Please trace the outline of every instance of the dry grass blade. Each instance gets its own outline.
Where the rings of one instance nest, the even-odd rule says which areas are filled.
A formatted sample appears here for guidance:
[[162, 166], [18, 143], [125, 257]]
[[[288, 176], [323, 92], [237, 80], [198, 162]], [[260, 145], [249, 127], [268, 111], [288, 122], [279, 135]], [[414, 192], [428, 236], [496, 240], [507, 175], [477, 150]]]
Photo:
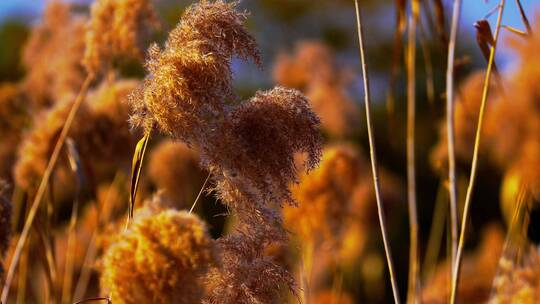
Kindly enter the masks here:
[[73, 279], [74, 259], [77, 241], [75, 229], [77, 224], [77, 220], [80, 194], [84, 179], [80, 157], [74, 142], [70, 137], [66, 141], [67, 151], [70, 168], [77, 177], [75, 200], [74, 201], [69, 226], [66, 260], [63, 282], [61, 302], [62, 304], [71, 302], [72, 295], [71, 295]]
[[451, 269], [455, 268], [458, 236], [458, 222], [457, 199], [456, 168], [455, 135], [454, 136], [455, 128], [454, 115], [455, 111], [454, 102], [454, 78], [455, 52], [458, 28], [461, 11], [461, 0], [454, 0], [450, 38], [448, 48], [448, 54], [446, 76], [446, 126], [447, 132], [448, 164], [448, 188], [449, 194], [451, 246], [450, 250], [451, 254]]
[[443, 45], [445, 45], [448, 39], [446, 36], [445, 25], [446, 23], [444, 11], [444, 5], [441, 0], [435, 0], [433, 1], [434, 5], [434, 9], [436, 17], [437, 31], [438, 31], [442, 41]]
[[422, 265], [422, 278], [425, 283], [430, 280], [434, 272], [438, 257], [440, 252], [447, 216], [447, 203], [446, 188], [442, 179], [438, 188], [434, 211], [433, 212], [431, 228], [429, 234], [424, 261]]
[[368, 135], [370, 150], [371, 164], [373, 179], [376, 200], [380, 227], [381, 231], [390, 278], [394, 300], [395, 303], [400, 303], [399, 294], [390, 245], [388, 241], [383, 204], [380, 187], [378, 163], [377, 164], [375, 141], [374, 143], [373, 125], [371, 121], [371, 103], [369, 82], [368, 73], [368, 69], [365, 57], [364, 43], [361, 18], [361, 14], [358, 0], [355, 0], [355, 6], [360, 55], [362, 70], [364, 93], [364, 99], [366, 115], [366, 120]]
[[397, 77], [399, 72], [399, 68], [401, 59], [401, 53], [403, 41], [402, 40], [406, 27], [406, 0], [396, 0], [396, 14], [395, 18], [396, 22], [396, 26], [394, 35], [394, 39], [392, 55], [392, 63], [390, 73], [389, 89], [387, 99], [387, 104], [386, 104], [388, 115], [391, 121], [395, 120], [394, 119], [395, 97], [394, 87], [396, 87]]
[[[486, 61], [489, 62], [490, 55], [492, 46], [494, 46], [495, 42], [489, 22], [485, 18], [474, 23], [474, 26], [476, 30], [476, 39], [482, 53]], [[497, 64], [493, 63], [493, 69], [494, 73], [498, 74], [498, 70], [496, 65]]]
[[494, 67], [495, 56], [505, 4], [505, 0], [501, 0], [499, 8], [499, 12], [493, 45], [490, 50], [490, 53], [483, 89], [477, 128], [476, 131], [472, 162], [468, 188], [467, 189], [462, 220], [456, 257], [456, 262], [454, 267], [452, 276], [451, 293], [450, 301], [452, 304], [456, 303], [457, 285], [459, 281], [460, 263], [464, 245], [465, 233], [467, 226], [468, 214], [470, 209], [470, 205], [477, 174], [479, 149], [480, 149], [481, 134], [486, 103], [488, 95], [491, 72]]
[[527, 30], [527, 34], [530, 35], [534, 34], [533, 33], [532, 28], [524, 10], [520, 0], [516, 0], [516, 3], [518, 7], [522, 21], [524, 24]]
[[22, 231], [14, 252], [13, 257], [8, 269], [0, 300], [1, 303], [6, 303], [11, 283], [15, 272], [15, 268], [19, 261], [22, 250], [27, 239], [42, 199], [45, 192], [54, 168], [58, 159], [64, 143], [71, 128], [72, 124], [80, 106], [85, 99], [86, 94], [93, 79], [93, 75], [88, 75], [83, 84], [80, 91], [71, 108], [49, 161], [40, 183], [33, 202], [27, 217]]
[[137, 144], [133, 157], [132, 163], [131, 182], [130, 194], [128, 220], [133, 218], [133, 214], [135, 201], [137, 193], [138, 186], [141, 175], [145, 153], [150, 138], [151, 132], [147, 132], [141, 139]]

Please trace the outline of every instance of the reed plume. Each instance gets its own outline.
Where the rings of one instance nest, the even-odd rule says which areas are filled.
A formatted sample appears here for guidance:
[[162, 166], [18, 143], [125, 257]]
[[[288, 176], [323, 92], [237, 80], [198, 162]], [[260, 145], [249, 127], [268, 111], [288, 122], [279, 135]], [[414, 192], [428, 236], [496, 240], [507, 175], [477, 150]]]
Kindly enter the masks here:
[[153, 29], [157, 28], [159, 24], [156, 13], [152, 4], [152, 0], [96, 0], [91, 7], [91, 18], [86, 27], [86, 48], [84, 53], [83, 62], [86, 69], [89, 74], [99, 74], [107, 71], [119, 61], [128, 58], [139, 59], [143, 58], [144, 39]]
[[129, 229], [119, 235], [117, 240], [108, 248], [104, 256], [101, 282], [103, 290], [109, 290], [111, 300], [116, 303], [195, 303], [200, 302], [203, 292], [201, 277], [214, 259], [215, 254], [213, 242], [208, 234], [206, 226], [199, 218], [181, 211], [176, 211], [168, 209], [154, 213], [147, 210], [140, 210], [131, 225]]

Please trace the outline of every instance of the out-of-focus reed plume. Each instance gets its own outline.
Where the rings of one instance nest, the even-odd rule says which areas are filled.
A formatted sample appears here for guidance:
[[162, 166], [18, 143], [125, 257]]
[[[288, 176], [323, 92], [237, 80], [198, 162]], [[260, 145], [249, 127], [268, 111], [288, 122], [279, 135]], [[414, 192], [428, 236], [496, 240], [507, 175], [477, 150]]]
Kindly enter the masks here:
[[[493, 159], [500, 166], [503, 171], [508, 171], [512, 170], [513, 174], [518, 175], [522, 182], [536, 199], [540, 199], [540, 176], [536, 168], [540, 162], [540, 113], [539, 100], [540, 90], [536, 84], [540, 77], [540, 65], [535, 55], [540, 45], [540, 38], [534, 35], [522, 40], [513, 42], [517, 54], [520, 60], [516, 70], [509, 80], [507, 86], [507, 91], [514, 94], [501, 96], [493, 105], [492, 109], [488, 112], [486, 130], [490, 140], [491, 147], [490, 151]], [[536, 24], [537, 29], [540, 24]]]
[[85, 48], [84, 38], [86, 17], [73, 13], [71, 5], [57, 0], [47, 3], [42, 22], [33, 28], [23, 54], [23, 62], [28, 72], [23, 81], [25, 92], [33, 103], [38, 109], [56, 102], [67, 95], [76, 94], [84, 81], [84, 68], [81, 62]]
[[163, 190], [164, 194], [179, 204], [177, 208], [181, 209], [185, 208], [189, 209], [203, 183], [204, 178], [204, 174], [199, 164], [200, 161], [198, 153], [188, 147], [182, 143], [169, 140], [165, 140], [151, 151], [148, 167], [149, 178], [155, 183], [157, 188]]
[[309, 303], [318, 304], [352, 304], [354, 303], [353, 298], [349, 295], [343, 292], [339, 292], [331, 290], [327, 290], [320, 292], [314, 297], [313, 302]]
[[339, 67], [335, 61], [334, 55], [328, 47], [320, 42], [302, 42], [296, 45], [295, 52], [291, 55], [282, 53], [278, 56], [274, 65], [274, 80], [281, 85], [298, 89], [306, 94], [314, 111], [320, 116], [323, 128], [332, 135], [339, 137], [346, 135], [351, 131], [351, 126], [358, 124], [359, 111], [358, 107], [346, 92], [351, 79], [350, 71]]
[[537, 246], [529, 249], [524, 257], [522, 262], [518, 264], [503, 258], [500, 264], [500, 274], [494, 279], [493, 286], [493, 293], [488, 303], [493, 304], [506, 304], [515, 303], [532, 304], [537, 302], [540, 296], [540, 250]]
[[168, 209], [156, 212], [152, 212], [143, 208], [135, 217], [129, 228], [118, 236], [117, 240], [108, 248], [104, 256], [101, 282], [103, 291], [109, 290], [112, 303], [199, 303], [204, 294], [201, 277], [214, 260], [214, 241], [209, 237], [206, 226], [198, 217], [185, 212]]
[[147, 132], [155, 126], [165, 133], [189, 143], [200, 140], [203, 125], [210, 119], [224, 115], [225, 103], [233, 99], [232, 86], [232, 75], [230, 64], [233, 56], [237, 55], [244, 59], [251, 58], [256, 62], [260, 61], [258, 50], [254, 39], [246, 30], [243, 24], [247, 14], [234, 11], [236, 4], [219, 1], [213, 2], [203, 1], [188, 8], [176, 28], [172, 30], [163, 50], [154, 44], [149, 50], [146, 64], [149, 74], [143, 88], [132, 96], [131, 101], [134, 111], [131, 121], [135, 126], [142, 126]]
[[83, 63], [86, 69], [89, 74], [98, 74], [101, 72], [106, 72], [119, 61], [128, 58], [143, 59], [144, 40], [151, 31], [159, 26], [159, 22], [151, 0], [97, 0], [92, 4], [91, 11], [91, 17], [86, 27], [86, 49], [84, 53]]
[[[475, 252], [464, 258], [463, 262], [458, 291], [458, 298], [465, 303], [482, 303], [488, 301], [493, 280], [497, 271], [500, 256], [503, 250], [504, 239], [504, 235], [499, 226], [493, 225], [489, 225], [483, 232], [482, 239]], [[447, 303], [450, 292], [449, 279], [448, 275], [450, 265], [448, 261], [439, 266], [433, 278], [427, 282], [426, 286], [423, 288], [422, 303], [430, 304]]]
[[[478, 71], [469, 76], [460, 87], [456, 94], [454, 119], [455, 151], [457, 160], [463, 163], [469, 163], [472, 157], [476, 128], [480, 106], [482, 89], [486, 72]], [[438, 172], [442, 174], [448, 170], [448, 150], [447, 141], [446, 122], [441, 122], [439, 132], [439, 141], [432, 151], [430, 157], [432, 167]], [[495, 99], [497, 94], [497, 88], [493, 83], [490, 88], [490, 100]], [[485, 151], [486, 143], [481, 151]]]

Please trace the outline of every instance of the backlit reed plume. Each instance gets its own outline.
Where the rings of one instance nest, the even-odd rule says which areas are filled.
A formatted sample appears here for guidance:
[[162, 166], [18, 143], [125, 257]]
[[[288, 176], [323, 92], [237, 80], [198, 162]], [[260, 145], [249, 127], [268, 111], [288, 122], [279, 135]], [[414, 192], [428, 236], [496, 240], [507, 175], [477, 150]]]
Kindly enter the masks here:
[[334, 55], [327, 46], [319, 42], [302, 42], [296, 45], [294, 54], [282, 54], [278, 56], [274, 65], [274, 80], [281, 85], [298, 89], [306, 94], [315, 113], [320, 116], [323, 129], [333, 136], [343, 136], [350, 132], [352, 126], [358, 124], [359, 111], [358, 107], [348, 94], [347, 87], [351, 82], [350, 72], [346, 69], [339, 67], [335, 61]]
[[171, 32], [163, 50], [156, 46], [151, 47], [146, 65], [150, 73], [142, 89], [132, 96], [132, 103], [135, 111], [132, 122], [150, 132], [154, 127], [199, 149], [203, 166], [211, 172], [217, 195], [238, 218], [234, 231], [218, 240], [218, 261], [206, 280], [208, 290], [207, 303], [280, 303], [286, 287], [295, 292], [295, 282], [286, 270], [273, 262], [272, 258], [263, 255], [267, 247], [286, 240], [286, 234], [282, 227], [279, 207], [285, 202], [293, 203], [288, 186], [297, 180], [297, 170], [294, 163], [295, 153], [306, 153], [306, 168], [313, 168], [319, 161], [321, 140], [318, 133], [319, 120], [311, 110], [307, 99], [297, 91], [279, 87], [265, 92], [257, 92], [252, 99], [233, 105], [229, 103], [236, 100], [232, 88], [231, 59], [235, 56], [259, 63], [259, 53], [254, 39], [243, 26], [247, 14], [235, 11], [236, 3], [202, 1], [187, 9], [177, 27]]
[[[14, 168], [14, 177], [17, 184], [24, 189], [29, 190], [35, 189], [41, 178], [46, 167], [49, 158], [60, 131], [69, 112], [71, 104], [68, 100], [56, 102], [53, 108], [37, 114], [34, 119], [33, 128], [25, 135], [19, 147], [18, 158]], [[64, 166], [59, 166], [56, 171], [57, 176], [64, 176], [62, 185], [67, 185], [72, 184], [65, 175], [70, 173], [64, 162]], [[90, 115], [87, 108], [83, 107], [78, 113], [78, 117], [83, 121], [88, 120]], [[78, 125], [70, 131], [73, 137], [77, 137], [81, 130]]]
[[198, 153], [188, 147], [182, 143], [169, 140], [165, 140], [151, 151], [149, 156], [148, 171], [149, 177], [155, 184], [157, 188], [164, 191], [164, 195], [168, 196], [179, 204], [177, 207], [181, 209], [189, 209], [202, 185], [205, 177], [199, 165], [200, 161]]
[[237, 55], [244, 59], [251, 58], [256, 62], [260, 60], [255, 41], [247, 32], [243, 25], [247, 14], [234, 11], [235, 3], [226, 3], [222, 1], [212, 2], [204, 1], [187, 9], [178, 25], [171, 32], [163, 50], [154, 44], [149, 50], [146, 64], [149, 74], [142, 90], [133, 96], [132, 104], [134, 108], [132, 122], [148, 131], [155, 126], [165, 133], [189, 143], [200, 139], [203, 127], [211, 119], [224, 115], [225, 103], [233, 99], [231, 70], [230, 65], [233, 56]]
[[500, 264], [500, 273], [495, 279], [493, 283], [494, 292], [488, 303], [493, 304], [528, 303], [532, 304], [537, 302], [540, 296], [540, 251], [536, 246], [528, 250], [521, 263], [517, 264], [504, 258]]
[[[500, 256], [503, 249], [504, 235], [500, 227], [493, 225], [488, 225], [482, 234], [482, 239], [475, 251], [471, 253], [463, 259], [462, 272], [460, 278], [458, 292], [459, 299], [465, 303], [485, 303], [489, 298], [493, 280], [497, 271]], [[450, 263], [451, 262], [447, 261], [443, 264], [439, 265], [433, 278], [426, 282], [426, 286], [423, 288], [422, 303], [431, 304], [442, 304], [448, 302], [450, 290], [448, 278]]]
[[158, 212], [139, 211], [128, 229], [119, 235], [117, 239], [107, 250], [104, 256], [101, 282], [102, 290], [108, 290], [113, 303], [199, 303], [203, 295], [203, 291], [201, 277], [214, 259], [214, 241], [209, 237], [206, 226], [197, 216], [181, 211], [166, 209]]
[[81, 62], [84, 53], [85, 45], [84, 37], [85, 31], [84, 25], [86, 21], [85, 16], [72, 13], [72, 5], [54, 0], [47, 4], [42, 21], [32, 29], [29, 39], [24, 49], [23, 60], [27, 73], [23, 81], [25, 92], [37, 108], [47, 106], [68, 95], [76, 94], [84, 81], [84, 68]]
[[141, 50], [144, 49], [144, 40], [148, 34], [159, 25], [156, 13], [152, 4], [152, 0], [96, 0], [91, 7], [91, 18], [87, 25], [86, 34], [86, 49], [84, 55], [83, 62], [86, 69], [89, 74], [96, 74], [103, 72], [112, 67], [121, 60], [127, 60], [125, 58], [142, 59], [143, 55]]

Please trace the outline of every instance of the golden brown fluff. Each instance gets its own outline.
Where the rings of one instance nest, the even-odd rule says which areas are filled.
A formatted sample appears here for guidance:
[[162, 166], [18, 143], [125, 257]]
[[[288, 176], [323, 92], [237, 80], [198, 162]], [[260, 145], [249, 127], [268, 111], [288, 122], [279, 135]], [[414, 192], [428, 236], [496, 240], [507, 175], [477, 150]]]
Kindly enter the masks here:
[[[457, 293], [457, 298], [460, 303], [485, 303], [489, 298], [493, 280], [497, 271], [497, 267], [503, 249], [504, 235], [499, 226], [489, 225], [483, 232], [481, 243], [474, 252], [465, 257], [462, 262], [462, 268]], [[449, 270], [449, 265], [446, 261], [445, 263], [437, 267], [435, 275], [426, 283], [422, 293], [422, 303], [429, 304], [447, 303], [450, 295]]]
[[75, 94], [80, 88], [85, 76], [84, 69], [81, 62], [85, 50], [84, 32], [85, 17], [76, 14], [71, 11], [71, 5], [58, 1], [50, 1], [45, 8], [43, 19], [40, 23], [33, 27], [23, 53], [23, 63], [28, 71], [22, 83], [26, 93], [37, 108], [50, 105], [68, 95]]
[[210, 271], [206, 279], [209, 294], [203, 303], [212, 304], [236, 304], [283, 303], [286, 296], [287, 289], [295, 296], [297, 286], [293, 278], [286, 269], [276, 263], [273, 258], [263, 254], [265, 248], [276, 242], [283, 242], [283, 235], [276, 235], [277, 231], [272, 227], [266, 227], [262, 225], [240, 225], [234, 233], [218, 241], [219, 255], [218, 266]]
[[489, 301], [490, 304], [508, 304], [512, 303], [529, 304], [537, 303], [540, 298], [540, 253], [539, 248], [533, 247], [528, 250], [521, 263], [517, 264], [504, 258], [500, 264], [500, 272], [493, 282], [493, 294]]
[[357, 125], [360, 114], [358, 106], [347, 93], [347, 87], [350, 83], [350, 72], [336, 64], [332, 51], [324, 43], [313, 41], [305, 41], [297, 44], [294, 53], [290, 55], [284, 54], [279, 55], [274, 66], [274, 79], [278, 84], [299, 89], [306, 94], [315, 113], [319, 115], [323, 127], [330, 135], [340, 137], [350, 133]]
[[156, 213], [150, 212], [139, 212], [130, 226], [107, 250], [104, 256], [101, 282], [101, 286], [104, 294], [108, 291], [113, 303], [199, 303], [204, 294], [201, 277], [214, 260], [214, 254], [213, 242], [208, 234], [206, 226], [197, 216], [182, 212], [168, 209]]
[[206, 121], [223, 115], [225, 103], [233, 99], [232, 86], [232, 78], [230, 64], [233, 56], [237, 55], [245, 59], [249, 57], [259, 63], [259, 55], [254, 38], [244, 28], [245, 14], [235, 11], [236, 3], [202, 1], [188, 8], [176, 28], [170, 33], [164, 49], [160, 49], [157, 45], [151, 46], [146, 64], [149, 74], [142, 89], [131, 98], [134, 111], [132, 122], [137, 126], [142, 126], [148, 131], [155, 126], [165, 133], [189, 143], [202, 136], [201, 133]]
[[289, 183], [297, 181], [297, 172], [294, 162], [294, 154], [304, 152], [307, 156], [305, 163], [308, 170], [313, 169], [320, 160], [321, 139], [318, 131], [319, 125], [319, 118], [311, 111], [307, 99], [299, 91], [278, 87], [269, 91], [259, 92], [250, 100], [237, 106], [229, 112], [224, 122], [209, 137], [207, 146], [202, 146], [203, 160], [213, 171], [218, 172], [238, 189], [262, 200], [293, 202], [288, 188]]
[[284, 206], [284, 220], [285, 226], [298, 236], [302, 240], [306, 242], [320, 242], [326, 240], [336, 240], [345, 226], [344, 222], [352, 212], [350, 202], [356, 187], [360, 180], [363, 167], [363, 161], [352, 147], [341, 145], [325, 148], [320, 166], [308, 174], [303, 175], [300, 183], [292, 187], [293, 197], [298, 203], [298, 207], [292, 206]]
[[[519, 60], [516, 70], [510, 77], [506, 85], [506, 94], [501, 97], [487, 114], [486, 129], [491, 146], [491, 156], [503, 171], [513, 170], [522, 180], [536, 199], [540, 198], [540, 178], [537, 167], [540, 162], [540, 98], [540, 90], [537, 84], [540, 79], [540, 62], [535, 54], [540, 46], [540, 38], [534, 35], [514, 44]], [[536, 23], [536, 29], [540, 28], [540, 23]]]
[[[14, 168], [14, 177], [17, 184], [25, 190], [29, 190], [34, 188], [39, 183], [47, 165], [48, 160], [64, 123], [71, 108], [71, 102], [65, 100], [57, 103], [49, 110], [38, 113], [34, 119], [33, 127], [24, 137], [18, 151], [18, 158]], [[58, 166], [55, 171], [58, 178], [65, 182], [60, 183], [64, 186], [72, 183], [66, 182], [69, 177], [69, 172], [66, 166]], [[77, 119], [81, 121], [89, 120], [90, 114], [87, 107], [83, 106], [78, 112]], [[73, 138], [77, 138], [81, 131], [80, 125], [76, 124], [70, 133]]]
[[199, 154], [182, 143], [169, 140], [165, 140], [151, 151], [149, 156], [148, 171], [149, 176], [159, 190], [163, 190], [165, 195], [169, 197], [178, 204], [177, 208], [182, 209], [190, 207], [202, 186], [205, 175], [199, 164]]
[[91, 7], [91, 17], [87, 25], [86, 38], [86, 49], [84, 54], [83, 63], [86, 69], [89, 74], [98, 74], [113, 66], [120, 61], [129, 58], [142, 59], [143, 55], [141, 50], [144, 48], [144, 37], [159, 25], [156, 13], [152, 4], [152, 0], [96, 0]]
[[[485, 71], [477, 71], [468, 77], [460, 87], [454, 103], [455, 110], [454, 117], [454, 136], [456, 159], [465, 163], [471, 162], [474, 145], [480, 107], [482, 96], [482, 92], [485, 76]], [[440, 123], [439, 134], [439, 141], [432, 151], [430, 156], [430, 160], [433, 168], [438, 172], [442, 174], [448, 170], [448, 144], [447, 137], [446, 120]], [[493, 84], [490, 87], [489, 101], [495, 99], [497, 92], [497, 86]], [[482, 144], [482, 151], [485, 152], [487, 147], [485, 140]]]

